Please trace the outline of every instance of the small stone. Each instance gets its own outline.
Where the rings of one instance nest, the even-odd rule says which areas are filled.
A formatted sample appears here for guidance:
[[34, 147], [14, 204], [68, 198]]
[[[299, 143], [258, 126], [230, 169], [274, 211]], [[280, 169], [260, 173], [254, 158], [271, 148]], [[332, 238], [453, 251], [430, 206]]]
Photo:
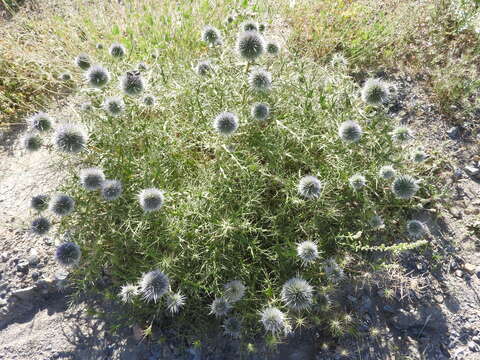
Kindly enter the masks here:
[[474, 166], [466, 166], [465, 168], [465, 172], [469, 175], [473, 177], [475, 177], [480, 174], [480, 169]]
[[30, 300], [35, 292], [35, 287], [31, 286], [26, 288], [25, 288], [14, 291], [11, 295], [23, 300]]
[[38, 271], [33, 271], [31, 274], [32, 279], [36, 281], [39, 278], [40, 274]]
[[479, 352], [480, 350], [480, 346], [476, 343], [472, 341], [469, 341], [468, 344], [468, 348], [473, 352]]
[[451, 207], [449, 210], [453, 217], [457, 218], [458, 219], [462, 218], [462, 213], [460, 209], [456, 207]]
[[439, 294], [435, 294], [437, 295], [434, 295], [434, 300], [438, 303], [443, 303], [444, 299], [443, 295]]
[[6, 306], [7, 304], [7, 300], [5, 299], [0, 298], [0, 308]]
[[463, 266], [463, 270], [464, 270], [470, 274], [474, 274], [475, 272], [475, 266], [469, 263], [465, 263]]
[[28, 270], [29, 262], [27, 260], [23, 259], [19, 261], [16, 267], [17, 271], [22, 272], [26, 272]]
[[460, 128], [457, 126], [451, 128], [447, 131], [447, 135], [452, 139], [458, 139], [460, 132]]
[[480, 280], [480, 266], [477, 266], [476, 271], [475, 269], [476, 275]]
[[0, 255], [0, 261], [3, 262], [7, 262], [8, 258], [8, 253], [6, 252], [2, 252]]
[[28, 263], [29, 261], [30, 266], [34, 266], [38, 264], [39, 263], [39, 259], [38, 252], [35, 248], [33, 248], [30, 250], [30, 254], [28, 258]]
[[461, 168], [456, 168], [454, 171], [454, 177], [457, 178], [461, 178], [463, 174], [463, 172]]
[[455, 275], [460, 278], [464, 275], [463, 274], [462, 270], [459, 269], [455, 271]]

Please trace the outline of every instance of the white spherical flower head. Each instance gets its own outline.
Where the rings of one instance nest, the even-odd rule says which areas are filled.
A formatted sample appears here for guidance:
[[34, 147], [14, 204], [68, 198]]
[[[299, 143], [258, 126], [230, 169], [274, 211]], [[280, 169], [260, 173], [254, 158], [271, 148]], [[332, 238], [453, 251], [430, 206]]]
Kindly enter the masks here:
[[104, 110], [111, 116], [118, 116], [124, 112], [125, 110], [125, 104], [123, 100], [119, 97], [109, 97], [104, 100], [103, 105]]
[[426, 228], [425, 224], [417, 220], [411, 220], [407, 222], [407, 226], [406, 226], [408, 234], [413, 238], [416, 239], [423, 237], [427, 232], [427, 228]]
[[55, 258], [57, 262], [61, 265], [65, 267], [71, 267], [76, 265], [79, 263], [81, 256], [81, 252], [80, 247], [76, 244], [72, 242], [65, 242], [58, 246], [55, 253]]
[[152, 95], [150, 94], [146, 94], [143, 98], [142, 100], [143, 104], [147, 107], [151, 107], [155, 106], [156, 102], [156, 98]]
[[384, 165], [386, 166], [382, 166], [379, 171], [379, 177], [386, 180], [394, 178], [396, 176], [396, 172], [392, 165]]
[[393, 140], [398, 143], [405, 143], [412, 139], [413, 137], [412, 133], [411, 133], [410, 129], [405, 126], [400, 126], [396, 128], [395, 128], [391, 134]]
[[244, 284], [239, 280], [233, 280], [224, 285], [225, 293], [224, 297], [229, 301], [229, 302], [234, 303], [242, 299], [245, 293], [246, 288]]
[[40, 212], [47, 209], [48, 207], [49, 198], [48, 195], [40, 194], [41, 195], [36, 195], [31, 198], [30, 206], [33, 209]]
[[34, 219], [31, 224], [31, 230], [34, 234], [39, 235], [43, 235], [47, 233], [50, 229], [51, 225], [50, 221], [46, 218], [42, 216], [41, 216]]
[[222, 326], [224, 330], [225, 335], [227, 335], [233, 338], [239, 338], [241, 334], [241, 330], [242, 328], [241, 323], [238, 319], [234, 317], [230, 317], [225, 319]]
[[339, 127], [339, 128], [338, 132], [340, 137], [344, 142], [351, 143], [355, 143], [359, 141], [361, 137], [363, 132], [362, 129], [359, 124], [353, 121], [349, 120], [342, 123]]
[[264, 103], [256, 103], [252, 106], [251, 111], [251, 116], [256, 120], [260, 121], [264, 121], [268, 119], [270, 113], [270, 109], [268, 105]]
[[182, 294], [179, 292], [175, 293], [168, 293], [166, 296], [166, 308], [169, 313], [173, 315], [173, 314], [177, 314], [184, 306], [186, 301], [186, 297]]
[[105, 180], [105, 176], [103, 170], [99, 168], [87, 168], [80, 170], [79, 174], [81, 185], [86, 189], [91, 191], [101, 189], [102, 185]]
[[75, 63], [79, 68], [83, 70], [87, 70], [90, 68], [91, 64], [91, 63], [90, 59], [88, 55], [84, 53], [80, 53], [75, 59]]
[[244, 59], [248, 61], [253, 62], [263, 54], [265, 50], [265, 43], [262, 36], [258, 32], [254, 31], [247, 31], [240, 34], [237, 39], [236, 45], [236, 49], [239, 55]]
[[287, 307], [295, 311], [299, 311], [306, 310], [310, 308], [313, 302], [313, 287], [304, 279], [295, 277], [289, 280], [283, 285], [281, 293], [281, 298]]
[[67, 82], [71, 80], [72, 78], [71, 74], [68, 72], [64, 72], [60, 74], [59, 79], [65, 82]]
[[36, 133], [29, 133], [24, 136], [23, 141], [24, 148], [29, 152], [33, 152], [37, 151], [42, 147], [43, 143], [43, 141], [41, 137]]
[[280, 46], [277, 42], [273, 40], [269, 40], [266, 45], [266, 50], [268, 54], [275, 56], [279, 54], [280, 50]]
[[77, 153], [83, 150], [86, 146], [88, 140], [88, 136], [83, 126], [77, 124], [70, 123], [59, 126], [56, 130], [54, 136], [53, 141], [56, 146], [58, 150], [68, 153]]
[[210, 306], [210, 314], [212, 314], [216, 316], [217, 317], [221, 317], [226, 315], [230, 311], [232, 307], [230, 302], [225, 298], [224, 297], [220, 297], [215, 299]]
[[123, 92], [127, 95], [132, 96], [138, 96], [144, 92], [145, 88], [145, 84], [143, 79], [138, 69], [133, 71], [129, 71], [121, 77], [120, 82], [120, 87]]
[[141, 191], [138, 196], [139, 201], [140, 205], [145, 212], [150, 212], [158, 210], [163, 206], [164, 201], [164, 197], [163, 192], [158, 189], [154, 188], [149, 188]]
[[392, 191], [397, 198], [402, 199], [409, 199], [413, 197], [419, 189], [418, 182], [414, 178], [409, 175], [398, 175], [395, 179], [392, 185]]
[[110, 80], [110, 75], [108, 71], [103, 67], [99, 65], [92, 65], [85, 74], [85, 77], [89, 85], [95, 88], [103, 88]]
[[348, 64], [348, 60], [342, 54], [338, 53], [337, 53], [333, 55], [331, 61], [331, 65], [335, 67], [346, 67]]
[[228, 112], [222, 112], [214, 119], [213, 124], [214, 129], [221, 135], [228, 136], [233, 134], [237, 130], [239, 125], [238, 121], [238, 117], [234, 113]]
[[161, 271], [157, 269], [144, 274], [141, 279], [140, 284], [140, 293], [146, 302], [156, 302], [164, 295], [170, 290], [170, 286], [169, 279], [167, 275]]
[[198, 62], [195, 68], [196, 73], [201, 76], [205, 76], [211, 72], [212, 70], [212, 66], [210, 61], [208, 60], [203, 60]]
[[288, 328], [288, 320], [286, 316], [282, 311], [277, 308], [273, 307], [268, 307], [260, 313], [261, 317], [261, 321], [266, 331], [276, 335], [280, 333], [286, 333]]
[[123, 191], [121, 182], [117, 180], [105, 180], [102, 184], [101, 190], [101, 194], [105, 200], [110, 201], [116, 200], [117, 199], [121, 196], [122, 192]]
[[389, 92], [387, 84], [383, 81], [379, 79], [373, 78], [369, 78], [365, 83], [361, 91], [361, 97], [364, 102], [371, 105], [380, 105], [388, 101]]
[[203, 28], [201, 39], [205, 42], [210, 45], [214, 45], [221, 44], [222, 42], [222, 37], [219, 30], [212, 26], [208, 25]]
[[240, 27], [241, 31], [258, 31], [259, 29], [259, 24], [255, 21], [251, 20], [247, 20], [242, 23]]
[[122, 302], [126, 304], [129, 303], [133, 303], [135, 299], [138, 294], [138, 288], [136, 285], [130, 284], [125, 284], [127, 285], [122, 286], [120, 290], [120, 298]]
[[425, 161], [428, 157], [428, 155], [422, 150], [418, 150], [413, 153], [412, 158], [413, 161], [419, 163]]
[[357, 191], [362, 189], [366, 184], [366, 180], [364, 176], [360, 174], [355, 174], [349, 178], [349, 183], [353, 190]]
[[272, 85], [272, 83], [271, 74], [265, 70], [261, 68], [257, 68], [252, 71], [249, 75], [248, 82], [252, 90], [263, 92], [265, 92], [271, 89]]
[[28, 124], [31, 129], [36, 131], [43, 132], [50, 130], [52, 127], [52, 121], [51, 117], [47, 114], [43, 112], [38, 112], [26, 120]]
[[75, 202], [73, 198], [65, 194], [57, 194], [52, 200], [50, 203], [50, 211], [59, 216], [64, 216], [68, 215], [72, 213], [75, 207]]
[[309, 175], [302, 178], [298, 185], [298, 191], [301, 196], [307, 199], [315, 199], [319, 197], [321, 193], [323, 186], [321, 182], [317, 177]]
[[122, 44], [118, 43], [114, 43], [110, 46], [109, 51], [110, 55], [113, 57], [117, 58], [121, 58], [125, 56], [126, 54], [126, 49]]
[[298, 256], [301, 260], [304, 265], [307, 265], [312, 263], [319, 258], [319, 253], [317, 245], [313, 242], [311, 241], [305, 241], [303, 242], [298, 244], [297, 247], [297, 254]]

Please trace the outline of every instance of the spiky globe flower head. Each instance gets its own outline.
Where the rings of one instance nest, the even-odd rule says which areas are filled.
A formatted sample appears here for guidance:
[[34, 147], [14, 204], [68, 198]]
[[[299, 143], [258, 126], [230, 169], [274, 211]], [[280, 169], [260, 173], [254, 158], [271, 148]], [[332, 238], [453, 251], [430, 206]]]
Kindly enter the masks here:
[[371, 105], [380, 105], [388, 101], [388, 88], [387, 84], [383, 81], [379, 79], [375, 78], [369, 78], [365, 83], [361, 91], [361, 97], [364, 102]]
[[411, 133], [410, 129], [405, 126], [399, 126], [393, 130], [391, 134], [392, 138], [395, 142], [401, 143], [405, 143], [412, 139], [413, 137], [412, 133]]
[[366, 180], [364, 176], [360, 174], [355, 174], [349, 178], [349, 183], [353, 190], [357, 191], [362, 189], [366, 184]]
[[242, 326], [240, 320], [234, 317], [230, 317], [225, 319], [222, 326], [225, 334], [232, 337], [233, 338], [240, 338]]
[[392, 184], [392, 191], [397, 198], [404, 199], [408, 199], [413, 197], [419, 189], [418, 181], [409, 175], [398, 175]]
[[208, 25], [203, 28], [201, 38], [202, 40], [210, 45], [216, 45], [222, 43], [222, 37], [219, 30], [212, 26]]
[[77, 265], [80, 260], [81, 256], [81, 252], [80, 247], [76, 244], [72, 242], [65, 242], [57, 247], [55, 254], [55, 258], [57, 262], [61, 265], [65, 267], [69, 267]]
[[305, 280], [301, 278], [296, 277], [289, 280], [283, 285], [281, 293], [281, 298], [285, 305], [291, 309], [295, 311], [300, 311], [305, 310], [311, 307], [313, 300], [313, 287]]
[[73, 198], [65, 194], [57, 194], [51, 201], [50, 206], [50, 210], [55, 214], [59, 216], [64, 216], [68, 215], [73, 212], [73, 211], [75, 207], [75, 202]]
[[138, 70], [129, 71], [121, 77], [120, 82], [120, 87], [123, 92], [127, 95], [132, 96], [137, 96], [141, 94], [145, 90], [145, 86], [144, 81], [140, 74]]
[[53, 141], [56, 146], [58, 150], [68, 153], [77, 153], [83, 150], [86, 146], [88, 140], [88, 136], [84, 128], [77, 124], [71, 123], [67, 123], [57, 128], [54, 135]]
[[374, 215], [370, 218], [369, 223], [373, 229], [377, 230], [383, 228], [384, 226], [384, 222], [382, 218], [378, 215]]
[[345, 67], [348, 65], [348, 61], [343, 55], [339, 53], [335, 53], [332, 57], [331, 61], [331, 65], [335, 67]]
[[342, 140], [348, 143], [355, 143], [359, 141], [361, 137], [363, 132], [362, 129], [358, 123], [354, 121], [349, 120], [344, 122], [339, 126], [338, 133], [339, 135]]
[[166, 305], [167, 311], [168, 311], [172, 314], [177, 314], [180, 310], [185, 304], [186, 298], [182, 293], [178, 292], [176, 293], [167, 293], [166, 298]]
[[91, 65], [91, 63], [90, 59], [88, 55], [84, 53], [80, 53], [75, 59], [75, 63], [80, 69], [85, 70], [89, 69]]
[[306, 241], [299, 243], [297, 246], [297, 254], [298, 256], [301, 260], [304, 265], [307, 265], [312, 263], [319, 258], [319, 253], [317, 245], [314, 242], [310, 241]]
[[91, 102], [85, 102], [80, 105], [80, 110], [84, 112], [87, 112], [93, 110], [93, 107]]
[[233, 113], [229, 112], [223, 112], [216, 116], [213, 122], [213, 126], [216, 131], [221, 135], [228, 136], [233, 134], [238, 128], [239, 124], [237, 115]]
[[300, 179], [298, 186], [298, 193], [303, 197], [307, 199], [315, 199], [319, 197], [321, 193], [323, 186], [322, 182], [318, 178], [314, 176], [308, 175]]
[[324, 266], [324, 270], [330, 281], [334, 282], [338, 282], [342, 280], [345, 276], [343, 269], [338, 264], [334, 258], [330, 258], [325, 261]]
[[268, 105], [264, 103], [256, 103], [252, 106], [251, 111], [251, 116], [256, 120], [260, 121], [264, 121], [268, 119], [270, 113], [270, 109]]
[[229, 14], [231, 15], [228, 15], [226, 19], [226, 23], [230, 24], [231, 23], [235, 20], [235, 15], [233, 14]]
[[417, 239], [422, 237], [427, 233], [427, 229], [424, 223], [421, 222], [417, 220], [411, 220], [407, 222], [406, 228], [408, 233], [412, 238]]
[[52, 127], [52, 121], [51, 117], [47, 114], [43, 112], [39, 112], [27, 119], [27, 122], [30, 128], [33, 129], [37, 131], [44, 132], [50, 130]]
[[385, 165], [381, 167], [378, 174], [380, 178], [385, 179], [390, 179], [395, 177], [396, 173], [396, 172], [392, 165]]
[[41, 216], [34, 219], [31, 224], [31, 230], [34, 234], [39, 235], [43, 235], [47, 233], [50, 230], [51, 226], [50, 221], [46, 218], [42, 216]]
[[275, 335], [282, 332], [286, 333], [289, 327], [288, 320], [286, 316], [282, 311], [277, 308], [273, 307], [269, 307], [260, 312], [261, 317], [261, 321], [266, 331], [271, 333]]
[[86, 189], [91, 191], [101, 189], [102, 185], [105, 180], [105, 176], [103, 170], [99, 168], [86, 168], [80, 170], [79, 174], [81, 185]]
[[237, 39], [236, 46], [237, 51], [240, 56], [244, 59], [248, 61], [253, 62], [263, 54], [265, 50], [265, 43], [262, 36], [258, 32], [254, 31], [245, 31], [247, 32], [240, 33]]
[[104, 48], [103, 44], [101, 43], [97, 43], [96, 45], [96, 49], [100, 50]]
[[163, 206], [164, 201], [164, 197], [163, 192], [158, 189], [154, 188], [143, 189], [138, 195], [138, 198], [140, 205], [145, 212], [150, 212], [158, 210]]
[[66, 82], [71, 80], [72, 78], [71, 74], [68, 72], [64, 72], [60, 74], [59, 79]]
[[133, 302], [135, 298], [138, 294], [138, 287], [135, 285], [131, 284], [127, 284], [123, 286], [122, 286], [120, 290], [120, 298], [122, 302], [126, 304], [129, 303], [133, 303]]
[[160, 270], [157, 269], [144, 274], [141, 279], [140, 284], [140, 292], [145, 301], [150, 302], [152, 301], [156, 303], [162, 296], [169, 292], [170, 288], [170, 284], [168, 276]]
[[252, 20], [246, 20], [248, 21], [244, 21], [241, 25], [241, 31], [258, 31], [258, 27], [259, 27], [258, 23]]
[[271, 74], [267, 71], [261, 68], [257, 68], [252, 71], [249, 75], [248, 82], [252, 90], [259, 91], [267, 91], [271, 89], [272, 83]]
[[142, 103], [146, 106], [148, 107], [152, 107], [155, 106], [156, 102], [156, 97], [150, 94], [146, 94], [142, 99]]
[[118, 43], [112, 43], [109, 49], [110, 56], [117, 58], [121, 58], [126, 55], [126, 49], [122, 44]]
[[115, 200], [121, 196], [123, 190], [121, 182], [117, 180], [105, 180], [102, 184], [101, 190], [101, 194], [104, 199], [108, 201], [112, 201]]
[[266, 29], [266, 25], [265, 23], [261, 23], [258, 25], [258, 29], [260, 32], [264, 32]]
[[41, 137], [38, 134], [34, 133], [28, 133], [24, 136], [23, 141], [23, 143], [26, 150], [30, 152], [38, 151], [41, 147], [43, 145], [43, 141]]
[[428, 156], [423, 150], [419, 149], [418, 149], [413, 153], [412, 158], [412, 160], [415, 162], [419, 163], [425, 161], [428, 157]]
[[280, 50], [280, 46], [277, 42], [273, 40], [269, 40], [266, 45], [266, 50], [268, 54], [273, 55], [275, 56], [279, 54]]
[[138, 71], [143, 72], [144, 72], [148, 69], [147, 65], [143, 62], [140, 62], [137, 66]]
[[203, 60], [198, 62], [195, 68], [196, 73], [201, 76], [205, 76], [206, 75], [211, 71], [212, 71], [212, 67], [210, 61], [208, 60]]
[[40, 212], [47, 209], [48, 207], [49, 198], [48, 195], [42, 194], [40, 194], [32, 197], [30, 203], [31, 208], [35, 210]]
[[220, 317], [224, 316], [231, 310], [232, 306], [230, 302], [225, 298], [224, 297], [220, 297], [214, 299], [210, 306], [210, 314], [212, 314], [216, 316], [216, 317]]
[[114, 97], [109, 97], [105, 99], [102, 105], [105, 111], [111, 116], [118, 116], [124, 112], [125, 108], [125, 104], [122, 98], [116, 96]]
[[229, 303], [234, 303], [242, 299], [245, 293], [246, 288], [244, 284], [239, 280], [234, 280], [229, 282], [224, 285], [225, 293], [224, 291], [224, 296]]
[[101, 88], [105, 86], [110, 80], [110, 75], [108, 71], [103, 66], [99, 65], [92, 65], [85, 74], [85, 77], [89, 85], [95, 88]]

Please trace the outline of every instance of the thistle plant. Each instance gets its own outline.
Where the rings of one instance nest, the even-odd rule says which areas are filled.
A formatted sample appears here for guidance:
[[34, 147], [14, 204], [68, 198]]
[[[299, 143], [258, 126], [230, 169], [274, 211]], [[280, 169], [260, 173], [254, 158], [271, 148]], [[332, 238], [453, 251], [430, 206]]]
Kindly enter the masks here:
[[239, 124], [237, 115], [233, 113], [229, 112], [223, 112], [216, 116], [213, 122], [213, 126], [216, 131], [221, 135], [228, 136], [233, 134], [238, 128]]
[[335, 53], [332, 57], [330, 64], [334, 67], [344, 67], [348, 66], [348, 61], [343, 55], [339, 53]]
[[240, 33], [237, 39], [236, 46], [237, 51], [240, 56], [244, 59], [250, 62], [253, 62], [263, 54], [265, 50], [265, 44], [263, 39], [261, 35], [254, 31], [245, 31], [247, 32]]
[[349, 120], [344, 122], [339, 126], [338, 133], [340, 137], [344, 142], [351, 143], [355, 143], [359, 141], [361, 137], [363, 132], [362, 129], [359, 124], [353, 121]]
[[85, 74], [85, 76], [87, 83], [91, 86], [95, 88], [101, 88], [105, 86], [110, 80], [110, 75], [108, 71], [103, 67], [100, 65], [92, 65]]
[[212, 71], [212, 67], [210, 61], [208, 60], [203, 60], [198, 62], [195, 68], [196, 73], [201, 76], [204, 76], [208, 74]]
[[81, 185], [86, 189], [91, 191], [101, 189], [102, 185], [105, 180], [105, 176], [102, 169], [98, 168], [88, 168], [80, 170], [79, 174]]
[[56, 129], [53, 139], [53, 142], [56, 146], [58, 150], [63, 152], [70, 153], [78, 153], [84, 149], [88, 140], [88, 136], [84, 128], [78, 124], [70, 123], [62, 125]]
[[275, 56], [279, 54], [280, 50], [280, 46], [277, 42], [273, 40], [269, 40], [266, 44], [266, 50], [268, 54]]
[[117, 180], [106, 180], [102, 182], [101, 193], [102, 197], [107, 201], [111, 201], [115, 200], [121, 196], [122, 192], [123, 191], [121, 182]]
[[225, 291], [224, 292], [224, 297], [228, 302], [233, 303], [234, 303], [242, 299], [245, 293], [246, 288], [244, 284], [239, 280], [234, 280], [225, 284], [224, 287]]
[[79, 263], [81, 256], [81, 252], [80, 247], [76, 244], [72, 242], [64, 242], [57, 247], [55, 254], [55, 260], [61, 265], [65, 267], [71, 267], [76, 265]]
[[143, 189], [138, 195], [138, 198], [140, 205], [145, 212], [150, 212], [159, 210], [163, 205], [164, 201], [164, 197], [163, 192], [158, 189], [154, 188]]
[[410, 129], [405, 126], [399, 126], [392, 131], [391, 135], [393, 140], [398, 143], [405, 143], [412, 139], [413, 137], [412, 133], [411, 133]]
[[428, 158], [428, 156], [423, 150], [419, 149], [417, 149], [412, 155], [412, 160], [417, 163], [420, 163], [424, 161]]
[[273, 307], [269, 307], [260, 312], [261, 317], [261, 321], [266, 331], [274, 335], [277, 335], [281, 333], [288, 333], [289, 325], [288, 320], [286, 316], [282, 311], [277, 308]]
[[38, 112], [26, 120], [28, 124], [31, 129], [36, 131], [43, 132], [50, 130], [52, 127], [52, 121], [51, 117], [47, 114], [43, 112]]
[[370, 218], [369, 222], [370, 226], [374, 229], [376, 230], [380, 229], [384, 227], [384, 222], [382, 218], [378, 215], [374, 215]]
[[214, 299], [210, 306], [210, 314], [212, 314], [216, 316], [217, 317], [221, 317], [227, 315], [227, 313], [231, 310], [232, 306], [230, 302], [225, 298], [224, 297], [220, 297]]
[[418, 239], [422, 237], [427, 233], [427, 229], [424, 223], [421, 222], [417, 220], [411, 220], [407, 222], [406, 228], [409, 235], [410, 236], [414, 239]]
[[330, 258], [325, 261], [324, 265], [324, 269], [325, 273], [330, 281], [336, 283], [342, 280], [345, 276], [343, 269], [340, 267], [334, 258]]
[[251, 116], [256, 120], [260, 121], [264, 121], [268, 119], [270, 113], [270, 109], [268, 105], [264, 103], [256, 103], [252, 106], [251, 111]]
[[33, 152], [37, 151], [41, 148], [43, 144], [43, 140], [42, 139], [38, 134], [33, 132], [34, 133], [28, 133], [24, 136], [23, 140], [24, 148], [29, 152]]
[[143, 106], [144, 105], [148, 107], [152, 107], [155, 106], [156, 102], [156, 97], [150, 94], [146, 94], [142, 99]]
[[283, 285], [281, 293], [281, 298], [287, 307], [295, 311], [300, 311], [309, 309], [311, 307], [313, 300], [313, 287], [305, 280], [301, 278], [296, 277], [289, 280]]
[[398, 175], [395, 179], [392, 185], [392, 191], [397, 198], [402, 199], [409, 199], [413, 197], [419, 189], [418, 183], [419, 182], [409, 175]]
[[205, 42], [211, 46], [217, 45], [222, 43], [222, 37], [219, 30], [212, 26], [208, 25], [203, 28], [201, 39]]
[[118, 43], [114, 43], [110, 45], [109, 51], [110, 55], [115, 58], [121, 58], [125, 56], [126, 54], [126, 49], [122, 44]]
[[317, 244], [311, 241], [306, 241], [299, 243], [297, 246], [297, 253], [298, 257], [302, 260], [303, 265], [308, 265], [312, 263], [319, 258], [319, 253], [318, 249]]
[[118, 116], [124, 112], [125, 110], [125, 104], [123, 100], [119, 97], [110, 97], [105, 99], [102, 105], [104, 109], [109, 115], [114, 117]]
[[235, 317], [230, 317], [225, 319], [222, 326], [224, 330], [224, 334], [229, 336], [233, 338], [238, 338], [240, 337], [242, 328], [240, 320], [239, 320]]
[[315, 199], [319, 197], [321, 193], [323, 186], [322, 182], [318, 178], [314, 176], [308, 175], [301, 178], [298, 186], [298, 193], [303, 197], [307, 199]]
[[129, 71], [121, 77], [120, 82], [120, 87], [123, 92], [127, 95], [132, 96], [137, 96], [141, 94], [145, 90], [145, 86], [143, 78], [141, 76], [139, 71]]
[[166, 307], [167, 311], [171, 314], [176, 314], [183, 308], [185, 304], [186, 298], [184, 295], [179, 292], [175, 293], [170, 293], [169, 291], [166, 296]]
[[120, 290], [120, 294], [119, 295], [122, 302], [126, 304], [129, 303], [133, 303], [138, 294], [138, 288], [136, 285], [130, 284], [125, 284], [127, 285], [122, 286]]
[[349, 178], [349, 182], [350, 186], [353, 190], [358, 191], [362, 189], [366, 184], [366, 180], [364, 176], [360, 174], [355, 174]]
[[266, 30], [266, 24], [264, 23], [260, 23], [258, 26], [258, 31], [263, 32]]
[[40, 212], [46, 210], [48, 207], [49, 198], [48, 195], [41, 194], [32, 197], [30, 203], [31, 208], [35, 210]]
[[75, 63], [79, 68], [83, 70], [87, 70], [90, 68], [91, 64], [91, 63], [90, 59], [88, 55], [84, 53], [80, 53], [75, 59]]
[[248, 82], [252, 90], [256, 91], [263, 92], [270, 90], [272, 83], [271, 74], [262, 68], [256, 68], [250, 73], [248, 78]]
[[258, 23], [252, 20], [246, 20], [248, 21], [244, 21], [241, 25], [241, 30], [244, 31], [258, 31], [258, 27], [259, 27]]
[[160, 298], [169, 292], [170, 288], [170, 284], [169, 279], [167, 275], [161, 271], [157, 269], [144, 274], [141, 279], [139, 292], [145, 301], [152, 302], [156, 303]]
[[34, 234], [39, 235], [43, 235], [47, 233], [50, 229], [51, 228], [51, 224], [49, 220], [45, 217], [41, 216], [34, 219], [31, 224], [31, 230]]
[[67, 82], [73, 79], [72, 78], [72, 77], [70, 73], [68, 72], [64, 72], [60, 74], [59, 79], [65, 82]]
[[389, 92], [386, 83], [379, 79], [373, 78], [369, 78], [365, 83], [361, 91], [361, 97], [364, 102], [371, 105], [381, 105], [388, 101], [388, 96]]
[[396, 172], [392, 165], [386, 165], [381, 167], [378, 174], [380, 178], [385, 179], [385, 180], [394, 178], [396, 176]]
[[55, 215], [60, 216], [66, 216], [72, 213], [75, 207], [75, 202], [73, 198], [65, 194], [57, 194], [57, 195], [53, 197], [50, 203], [50, 211], [52, 211]]

